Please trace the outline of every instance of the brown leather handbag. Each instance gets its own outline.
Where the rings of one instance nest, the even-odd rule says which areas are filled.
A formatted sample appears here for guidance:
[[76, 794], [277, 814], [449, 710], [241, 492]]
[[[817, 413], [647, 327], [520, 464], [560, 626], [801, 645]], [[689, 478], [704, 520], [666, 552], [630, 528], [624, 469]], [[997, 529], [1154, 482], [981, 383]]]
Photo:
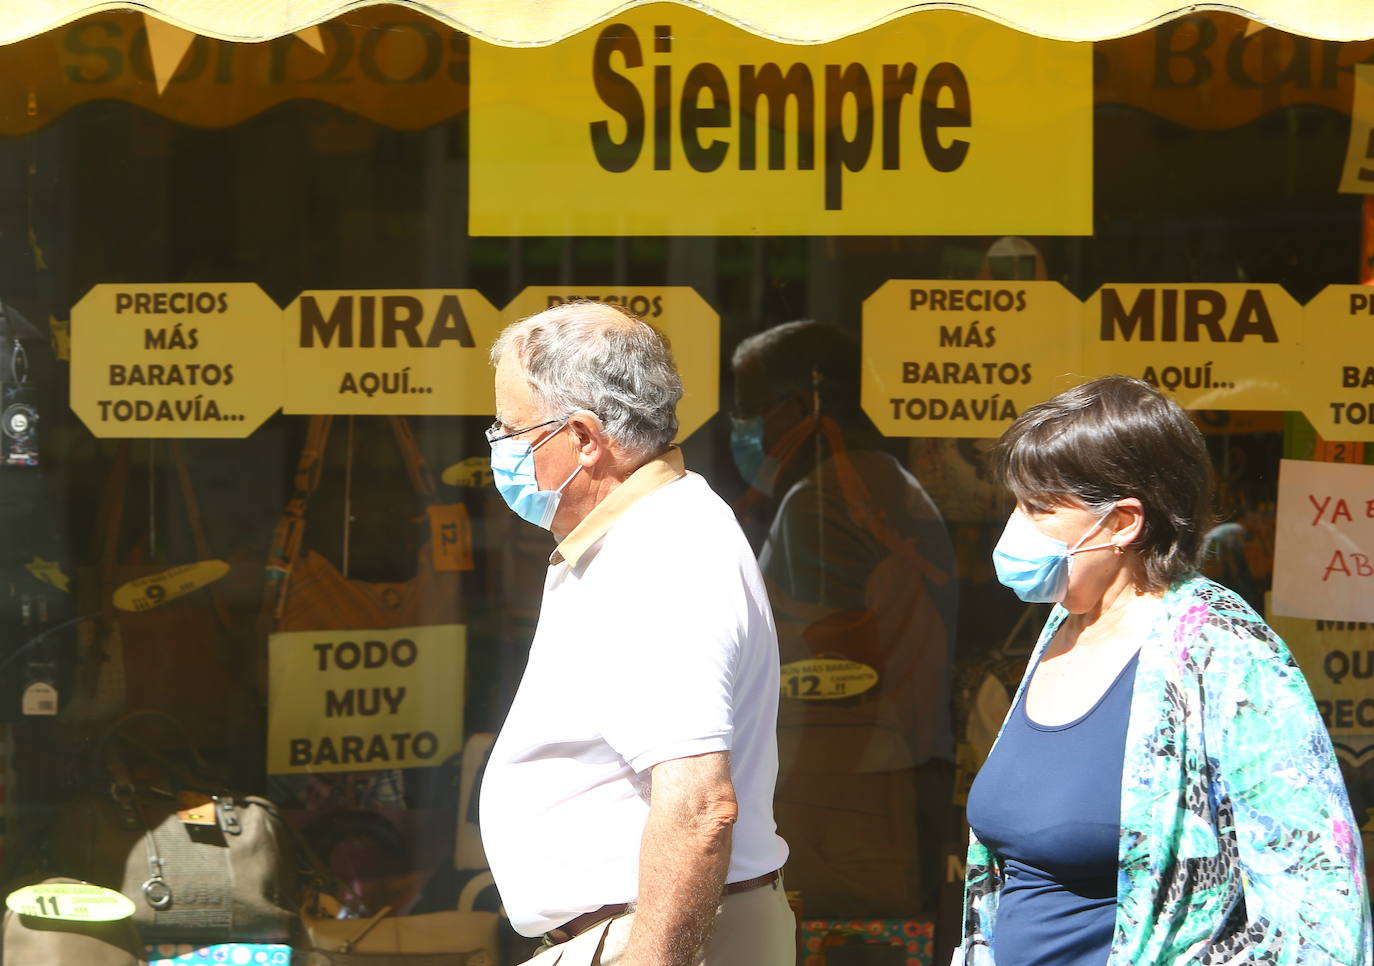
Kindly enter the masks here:
[[[432, 537], [420, 549], [414, 578], [396, 582], [372, 582], [349, 578], [335, 564], [316, 551], [304, 549], [308, 506], [319, 487], [333, 416], [312, 416], [295, 477], [294, 493], [274, 532], [263, 613], [266, 632], [333, 629], [378, 629], [462, 622], [460, 571], [437, 571]], [[409, 425], [402, 417], [387, 417], [410, 483], [426, 507], [437, 505], [435, 486]]]
[[[84, 652], [74, 700], [63, 708], [64, 721], [81, 731], [83, 724], [108, 722], [123, 713], [150, 708], [169, 713], [190, 730], [186, 737], [205, 751], [243, 740], [244, 729], [253, 727], [258, 703], [252, 691], [253, 662], [246, 654], [253, 629], [250, 609], [238, 636], [224, 588], [236, 578], [232, 565], [228, 576], [195, 591], [159, 602], [166, 590], [158, 584], [147, 586], [133, 611], [115, 608], [115, 592], [130, 581], [169, 571], [177, 564], [211, 560], [216, 556], [209, 545], [181, 441], [171, 441], [169, 448], [176, 485], [159, 506], [151, 506], [147, 521], [126, 513], [131, 473], [131, 446], [125, 441], [117, 449], [97, 527], [94, 565], [78, 572], [78, 592], [83, 613], [94, 615], [82, 629]], [[164, 514], [160, 548], [153, 548], [156, 512], [179, 501], [183, 525], [170, 525], [173, 514]], [[173, 560], [148, 561], [154, 549]], [[253, 580], [251, 568], [240, 566], [238, 576]]]
[[[386, 417], [410, 485], [429, 512], [417, 522], [431, 530], [419, 547], [414, 575], [406, 580], [378, 582], [353, 578], [321, 553], [307, 548], [308, 505], [319, 489], [333, 417], [311, 417], [291, 499], [274, 533], [261, 619], [263, 636], [280, 631], [364, 630], [463, 623], [461, 564], [441, 570], [436, 519], [457, 520], [459, 544], [470, 544], [463, 507], [438, 508], [435, 487], [406, 419]], [[350, 882], [352, 891], [341, 899], [353, 915], [370, 915], [387, 905], [399, 916], [409, 911], [443, 858], [453, 850], [453, 816], [443, 807], [413, 807], [425, 796], [423, 787], [447, 779], [436, 769], [389, 769], [275, 778], [273, 794], [336, 879]], [[372, 496], [374, 508], [396, 501]], [[397, 527], [417, 521], [397, 518]]]

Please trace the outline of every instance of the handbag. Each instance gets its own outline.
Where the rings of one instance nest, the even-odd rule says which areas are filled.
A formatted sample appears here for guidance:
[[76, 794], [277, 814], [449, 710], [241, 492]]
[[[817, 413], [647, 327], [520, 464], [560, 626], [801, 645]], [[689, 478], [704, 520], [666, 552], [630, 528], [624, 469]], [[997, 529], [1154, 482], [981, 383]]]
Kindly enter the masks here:
[[[303, 553], [309, 504], [319, 487], [332, 421], [332, 416], [312, 416], [296, 473], [293, 494], [275, 530], [267, 570], [268, 582], [264, 598], [263, 619], [265, 632], [334, 629], [376, 629], [461, 622], [463, 612], [460, 569], [439, 570], [433, 537], [423, 542], [418, 555], [415, 577], [405, 581], [373, 582], [350, 578], [328, 559], [312, 549]], [[431, 514], [438, 509], [435, 486], [412, 431], [403, 417], [386, 417], [410, 484]], [[471, 539], [463, 506], [441, 508], [450, 511], [459, 531], [454, 540], [469, 547]]]
[[[137, 930], [128, 919], [103, 922], [89, 922], [52, 919], [18, 914], [7, 908], [3, 916], [3, 961], [6, 966], [142, 966], [143, 947]], [[76, 883], [75, 879], [54, 877], [42, 881], [46, 883]]]
[[475, 910], [477, 895], [494, 884], [490, 872], [483, 872], [468, 881], [461, 893], [457, 909], [406, 916], [394, 916], [385, 908], [368, 919], [336, 919], [324, 914], [320, 896], [301, 914], [312, 949], [302, 957], [306, 966], [495, 966], [498, 946], [498, 912]]
[[[54, 867], [99, 885], [119, 890], [135, 902], [134, 923], [146, 942], [288, 941], [297, 932], [297, 869], [289, 834], [271, 803], [261, 798], [231, 793], [127, 736], [129, 725], [151, 719], [172, 720], [159, 712], [140, 712], [122, 718], [96, 747], [97, 760], [103, 763], [106, 779], [99, 790], [64, 805], [49, 833]], [[150, 762], [160, 774], [156, 781], [145, 778]]]
[[[193, 743], [204, 749], [226, 747], [255, 725], [257, 702], [251, 682], [252, 662], [241, 657], [243, 641], [237, 641], [224, 587], [232, 577], [221, 578], [200, 589], [160, 602], [167, 590], [159, 583], [146, 587], [131, 611], [115, 608], [115, 591], [129, 582], [171, 570], [173, 563], [133, 561], [129, 541], [147, 553], [158, 552], [153, 536], [157, 528], [151, 507], [145, 528], [129, 524], [125, 513], [131, 472], [131, 445], [122, 441], [117, 450], [95, 532], [95, 564], [77, 574], [82, 614], [96, 615], [83, 627], [83, 665], [78, 674], [77, 700], [63, 710], [63, 721], [81, 730], [81, 722], [107, 723], [125, 712], [150, 708], [166, 711], [185, 726]], [[213, 558], [181, 441], [171, 441], [170, 451], [185, 531], [168, 527], [162, 541], [170, 553], [204, 562]], [[251, 622], [242, 629], [251, 634]]]
[[[310, 500], [318, 493], [333, 421], [331, 416], [311, 417], [295, 477], [293, 494], [274, 532], [261, 617], [263, 636], [280, 631], [366, 630], [463, 623], [461, 571], [470, 566], [470, 532], [463, 506], [438, 506], [435, 487], [409, 424], [401, 417], [387, 417], [387, 423], [410, 485], [427, 511], [428, 537], [419, 543], [414, 577], [398, 581], [371, 581], [354, 578], [321, 553], [305, 547]], [[448, 779], [436, 769], [387, 769], [273, 777], [274, 794], [337, 879], [350, 881], [351, 893], [340, 896], [351, 912], [369, 914], [385, 906], [404, 913], [414, 904], [443, 855], [453, 852], [452, 812], [441, 807], [413, 808], [406, 804], [426, 797], [424, 785]], [[353, 426], [349, 424], [349, 461]], [[351, 519], [351, 506], [345, 506], [346, 519]]]

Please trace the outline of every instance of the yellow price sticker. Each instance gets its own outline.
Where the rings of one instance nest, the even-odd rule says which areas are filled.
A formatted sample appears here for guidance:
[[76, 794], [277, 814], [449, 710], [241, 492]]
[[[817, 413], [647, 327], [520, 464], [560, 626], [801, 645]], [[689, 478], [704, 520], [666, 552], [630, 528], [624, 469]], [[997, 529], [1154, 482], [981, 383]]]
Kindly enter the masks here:
[[6, 899], [7, 908], [19, 915], [78, 922], [108, 922], [129, 918], [136, 911], [133, 901], [117, 891], [87, 883], [70, 883], [48, 883], [24, 887], [9, 894]]
[[788, 663], [781, 666], [780, 688], [782, 697], [803, 700], [833, 700], [849, 698], [869, 690], [878, 683], [879, 675], [875, 669], [859, 662], [835, 658], [813, 658]]
[[174, 567], [168, 570], [129, 581], [115, 590], [113, 600], [115, 607], [121, 610], [132, 612], [142, 612], [150, 610], [209, 585], [229, 574], [230, 565], [217, 559]]

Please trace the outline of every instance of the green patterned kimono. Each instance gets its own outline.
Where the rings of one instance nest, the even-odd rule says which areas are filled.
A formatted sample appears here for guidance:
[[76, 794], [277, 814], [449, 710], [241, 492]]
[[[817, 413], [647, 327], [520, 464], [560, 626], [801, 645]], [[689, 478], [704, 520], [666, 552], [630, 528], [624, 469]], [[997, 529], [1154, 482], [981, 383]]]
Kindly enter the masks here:
[[[1122, 780], [1117, 914], [1108, 966], [1251, 963], [1362, 966], [1372, 965], [1370, 912], [1359, 835], [1329, 739], [1307, 685], [1284, 643], [1240, 597], [1215, 583], [1197, 576], [1172, 587], [1163, 598], [1164, 615], [1142, 647], [1133, 691]], [[963, 939], [953, 959], [955, 966], [993, 966], [998, 901], [1003, 879], [999, 859], [973, 836], [968, 854]], [[1033, 666], [1067, 612], [1057, 606], [1042, 632], [1029, 666]]]

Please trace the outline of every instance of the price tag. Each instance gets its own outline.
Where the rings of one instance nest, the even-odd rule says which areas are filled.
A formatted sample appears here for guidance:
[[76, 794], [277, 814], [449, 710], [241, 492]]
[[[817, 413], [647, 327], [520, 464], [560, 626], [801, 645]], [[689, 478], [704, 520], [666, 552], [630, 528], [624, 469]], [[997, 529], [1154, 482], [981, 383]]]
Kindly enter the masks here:
[[26, 716], [41, 716], [56, 715], [58, 711], [58, 695], [56, 690], [50, 683], [42, 681], [36, 681], [29, 684], [24, 690], [21, 700], [21, 713]]
[[6, 899], [6, 907], [16, 914], [51, 919], [84, 922], [103, 922], [120, 920], [132, 916], [135, 910], [133, 901], [119, 892], [87, 883], [47, 883], [25, 887], [9, 894]]
[[114, 607], [124, 611], [141, 612], [155, 608], [215, 582], [228, 574], [230, 567], [226, 562], [218, 560], [209, 560], [175, 567], [165, 571], [132, 580], [116, 589], [113, 596]]
[[60, 562], [47, 560], [36, 555], [32, 562], [25, 565], [29, 573], [39, 580], [49, 584], [65, 592], [69, 589], [69, 578], [62, 571]]
[[812, 658], [782, 665], [780, 683], [781, 697], [802, 700], [833, 700], [849, 698], [867, 691], [878, 683], [879, 676], [876, 670], [859, 662], [834, 658]]
[[473, 456], [446, 468], [441, 475], [442, 482], [447, 485], [463, 487], [483, 487], [492, 485], [493, 479], [489, 458]]
[[435, 571], [442, 572], [469, 571], [474, 569], [470, 523], [466, 508], [461, 504], [431, 506], [427, 508], [431, 526], [431, 542]]
[[215, 826], [217, 822], [214, 801], [208, 796], [201, 793], [189, 791], [180, 791], [178, 795], [178, 818], [184, 825]]

